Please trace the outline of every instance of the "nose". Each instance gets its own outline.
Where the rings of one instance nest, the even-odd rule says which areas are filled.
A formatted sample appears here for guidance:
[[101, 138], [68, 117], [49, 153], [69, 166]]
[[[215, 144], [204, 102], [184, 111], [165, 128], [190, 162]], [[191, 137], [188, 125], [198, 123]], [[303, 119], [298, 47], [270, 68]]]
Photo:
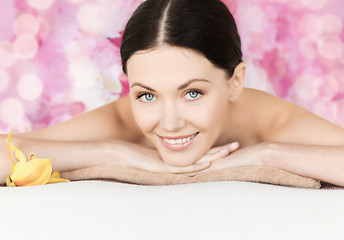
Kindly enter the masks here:
[[167, 131], [171, 132], [175, 132], [184, 127], [185, 123], [185, 119], [182, 117], [182, 113], [177, 104], [173, 102], [168, 102], [162, 105], [160, 122], [161, 127]]

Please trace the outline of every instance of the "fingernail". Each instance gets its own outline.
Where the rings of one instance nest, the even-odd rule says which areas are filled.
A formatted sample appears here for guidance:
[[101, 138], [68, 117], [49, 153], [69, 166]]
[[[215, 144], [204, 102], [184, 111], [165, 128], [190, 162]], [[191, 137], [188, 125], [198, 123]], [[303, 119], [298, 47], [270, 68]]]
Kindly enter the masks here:
[[231, 148], [234, 148], [238, 146], [239, 144], [239, 142], [234, 142], [228, 145], [230, 149]]
[[219, 153], [225, 153], [229, 151], [229, 149], [223, 149], [218, 152]]

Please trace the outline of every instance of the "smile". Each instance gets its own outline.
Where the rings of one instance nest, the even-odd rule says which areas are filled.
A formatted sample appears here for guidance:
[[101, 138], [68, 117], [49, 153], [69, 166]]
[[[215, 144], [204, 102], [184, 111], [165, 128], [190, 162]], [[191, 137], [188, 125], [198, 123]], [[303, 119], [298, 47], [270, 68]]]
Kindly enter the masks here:
[[163, 137], [162, 138], [166, 143], [171, 144], [182, 144], [188, 142], [194, 137], [198, 134], [196, 133], [186, 138], [172, 138], [174, 139], [170, 138], [171, 139]]
[[160, 138], [162, 142], [165, 147], [171, 150], [182, 150], [186, 148], [192, 143], [194, 138], [198, 135], [199, 132], [196, 133], [192, 135], [179, 137], [179, 138], [174, 137], [172, 138], [164, 137], [160, 137]]

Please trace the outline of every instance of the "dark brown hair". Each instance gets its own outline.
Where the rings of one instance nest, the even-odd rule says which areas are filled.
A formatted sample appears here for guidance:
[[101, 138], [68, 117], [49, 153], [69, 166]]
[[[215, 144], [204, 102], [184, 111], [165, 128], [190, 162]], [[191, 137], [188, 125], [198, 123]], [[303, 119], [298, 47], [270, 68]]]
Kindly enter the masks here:
[[234, 18], [226, 6], [219, 0], [147, 0], [140, 5], [135, 11], [126, 26], [123, 37], [121, 48], [121, 54], [123, 70], [127, 75], [127, 62], [131, 55], [140, 50], [147, 50], [163, 44], [188, 48], [200, 53], [204, 56], [217, 67], [225, 70], [228, 76], [232, 76], [235, 66], [242, 61], [241, 41]]

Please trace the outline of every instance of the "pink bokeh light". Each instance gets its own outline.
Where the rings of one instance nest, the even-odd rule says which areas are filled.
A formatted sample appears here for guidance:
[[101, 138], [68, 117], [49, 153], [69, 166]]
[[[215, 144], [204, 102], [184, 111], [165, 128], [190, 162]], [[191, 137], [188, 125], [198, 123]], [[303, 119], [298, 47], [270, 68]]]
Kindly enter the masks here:
[[32, 36], [36, 35], [39, 30], [39, 20], [34, 16], [30, 14], [22, 14], [18, 16], [13, 23], [13, 31], [17, 36], [22, 35], [32, 35]]
[[33, 58], [36, 54], [38, 50], [38, 44], [37, 40], [33, 37], [29, 35], [21, 35], [16, 38], [13, 43], [13, 51], [15, 56], [19, 59], [20, 59], [24, 60]]
[[[124, 96], [129, 94], [128, 79], [121, 69], [120, 48], [124, 27], [134, 10], [144, 0], [54, 0], [0, 0], [0, 14], [2, 18], [0, 22], [0, 85], [0, 132], [17, 132], [37, 129], [62, 122]], [[242, 40], [242, 47], [247, 70], [245, 86], [263, 90], [301, 106], [339, 125], [344, 127], [344, 34], [343, 30], [344, 16], [344, 0], [280, 0], [276, 1], [256, 0], [223, 0], [230, 10], [236, 20]]]

